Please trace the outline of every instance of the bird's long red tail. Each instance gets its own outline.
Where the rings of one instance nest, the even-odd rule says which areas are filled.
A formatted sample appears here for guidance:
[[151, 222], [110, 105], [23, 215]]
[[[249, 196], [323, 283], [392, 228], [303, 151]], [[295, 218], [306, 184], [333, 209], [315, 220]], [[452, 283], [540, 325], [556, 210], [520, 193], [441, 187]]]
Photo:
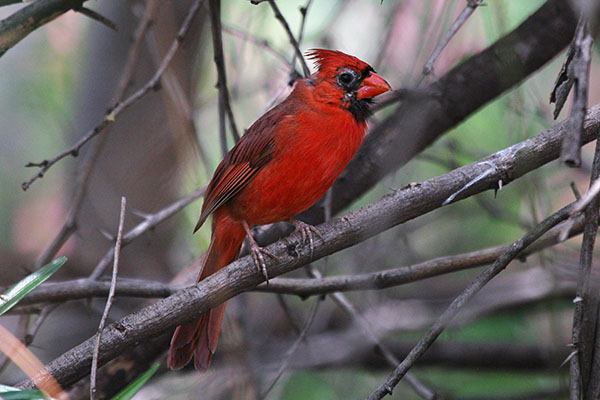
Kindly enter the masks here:
[[[217, 345], [219, 333], [225, 310], [226, 303], [224, 303], [204, 314], [198, 320], [178, 326], [172, 338], [168, 356], [168, 366], [172, 369], [179, 369], [188, 364], [193, 356], [195, 368], [204, 372], [209, 366]], [[242, 242], [245, 236], [245, 232], [241, 224], [216, 212], [213, 218], [213, 231], [210, 246], [197, 281], [200, 281], [224, 267], [236, 259]]]

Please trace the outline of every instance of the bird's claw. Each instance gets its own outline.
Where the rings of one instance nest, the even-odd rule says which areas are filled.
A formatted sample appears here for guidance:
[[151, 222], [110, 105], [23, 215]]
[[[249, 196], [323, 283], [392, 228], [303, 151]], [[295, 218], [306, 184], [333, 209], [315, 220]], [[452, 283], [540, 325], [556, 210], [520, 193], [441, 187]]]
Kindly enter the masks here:
[[313, 257], [314, 247], [314, 239], [313, 234], [317, 235], [324, 243], [324, 239], [319, 230], [315, 227], [309, 224], [307, 224], [299, 220], [289, 220], [290, 223], [296, 227], [293, 233], [300, 232], [302, 239], [302, 243], [303, 245], [307, 243], [309, 244], [311, 258]]
[[250, 250], [256, 267], [259, 273], [264, 277], [267, 284], [269, 283], [269, 279], [263, 254], [265, 254], [277, 261], [279, 259], [269, 251], [259, 246], [255, 243], [251, 243]]
[[263, 254], [265, 254], [278, 261], [277, 257], [269, 251], [259, 246], [256, 241], [252, 235], [250, 227], [246, 221], [243, 221], [242, 225], [243, 225], [245, 231], [250, 245], [250, 251], [256, 267], [258, 271], [265, 279], [267, 286], [269, 283], [269, 279]]

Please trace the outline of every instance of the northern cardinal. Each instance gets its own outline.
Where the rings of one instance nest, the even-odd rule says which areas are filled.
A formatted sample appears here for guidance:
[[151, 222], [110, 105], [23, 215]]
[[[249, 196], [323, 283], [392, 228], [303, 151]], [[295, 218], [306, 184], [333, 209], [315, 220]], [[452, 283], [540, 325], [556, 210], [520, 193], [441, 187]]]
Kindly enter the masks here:
[[[209, 215], [213, 214], [211, 242], [198, 281], [214, 273], [236, 259], [243, 240], [247, 235], [255, 263], [267, 278], [263, 254], [270, 254], [256, 244], [250, 233], [251, 226], [286, 221], [293, 223], [302, 233], [303, 240], [318, 230], [292, 218], [312, 206], [324, 195], [358, 150], [366, 133], [366, 120], [369, 115], [372, 98], [391, 89], [390, 85], [376, 73], [372, 67], [357, 58], [338, 51], [315, 49], [306, 54], [316, 62], [317, 72], [305, 79], [298, 80], [291, 94], [282, 102], [259, 118], [246, 132], [218, 166], [207, 188], [201, 214], [194, 232], [200, 228]], [[177, 327], [172, 339], [168, 357], [168, 368], [177, 369], [184, 367], [194, 357], [195, 368], [204, 372], [208, 367], [216, 348], [226, 302], [191, 322]]]

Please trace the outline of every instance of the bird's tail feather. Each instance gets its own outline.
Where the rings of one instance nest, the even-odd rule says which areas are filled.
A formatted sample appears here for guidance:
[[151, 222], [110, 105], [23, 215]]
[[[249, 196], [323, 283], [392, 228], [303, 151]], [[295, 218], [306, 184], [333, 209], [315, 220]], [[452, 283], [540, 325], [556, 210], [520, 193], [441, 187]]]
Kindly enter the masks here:
[[[209, 366], [217, 345], [219, 333], [225, 310], [226, 302], [200, 316], [197, 320], [178, 326], [172, 338], [168, 356], [168, 366], [172, 369], [180, 369], [189, 363], [193, 356], [195, 368], [204, 372]], [[210, 246], [197, 281], [201, 281], [230, 263], [237, 258], [239, 249], [244, 238], [245, 234], [242, 224], [227, 217], [220, 218], [214, 214], [213, 232]]]

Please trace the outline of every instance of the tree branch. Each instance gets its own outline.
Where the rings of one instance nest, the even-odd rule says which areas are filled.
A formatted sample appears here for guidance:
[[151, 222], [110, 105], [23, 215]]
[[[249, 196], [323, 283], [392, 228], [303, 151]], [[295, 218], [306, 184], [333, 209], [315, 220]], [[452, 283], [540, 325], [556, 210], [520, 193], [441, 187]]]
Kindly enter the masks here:
[[126, 199], [123, 195], [121, 199], [120, 218], [119, 217], [118, 231], [114, 249], [115, 256], [114, 257], [113, 269], [109, 293], [107, 300], [96, 335], [96, 340], [94, 348], [90, 378], [90, 399], [93, 400], [96, 398], [96, 377], [98, 366], [98, 357], [99, 345], [104, 327], [114, 300], [115, 294], [115, 289], [117, 281], [120, 251], [122, 242], [124, 221], [125, 220], [126, 206]]
[[300, 49], [298, 42], [291, 31], [289, 25], [286, 20], [281, 13], [275, 1], [276, 0], [267, 0], [269, 3], [273, 11], [275, 16], [281, 23], [288, 37], [298, 59], [300, 63], [305, 77], [310, 77], [310, 70], [308, 67]]
[[219, 127], [222, 155], [224, 157], [228, 150], [227, 146], [225, 122], [226, 115], [229, 121], [232, 136], [236, 144], [240, 137], [238, 132], [230, 102], [228, 90], [224, 57], [223, 50], [222, 35], [221, 14], [220, 12], [221, 4], [220, 0], [209, 0], [209, 8], [211, 20], [211, 25], [214, 59], [217, 70], [218, 79], [217, 86], [219, 94], [218, 108], [219, 116]]
[[39, 27], [53, 20], [69, 10], [79, 8], [87, 0], [39, 0], [17, 11], [13, 14], [0, 22], [0, 57], [25, 37]]
[[467, 0], [467, 4], [461, 13], [454, 22], [452, 26], [440, 41], [434, 50], [423, 68], [422, 75], [422, 79], [434, 72], [434, 65], [443, 50], [447, 45], [451, 39], [456, 33], [465, 23], [478, 6], [482, 5], [482, 0]]
[[[261, 284], [252, 291], [271, 292], [297, 295], [304, 298], [314, 295], [322, 295], [336, 292], [366, 290], [377, 290], [402, 285], [445, 274], [478, 267], [490, 264], [507, 251], [510, 245], [503, 245], [467, 253], [437, 258], [413, 265], [370, 273], [329, 277], [318, 279], [286, 278], [277, 278], [270, 280], [269, 285]], [[562, 225], [552, 231], [521, 254], [522, 259], [531, 254], [563, 241]], [[578, 218], [569, 232], [571, 237], [581, 233], [583, 229], [583, 218]]]

